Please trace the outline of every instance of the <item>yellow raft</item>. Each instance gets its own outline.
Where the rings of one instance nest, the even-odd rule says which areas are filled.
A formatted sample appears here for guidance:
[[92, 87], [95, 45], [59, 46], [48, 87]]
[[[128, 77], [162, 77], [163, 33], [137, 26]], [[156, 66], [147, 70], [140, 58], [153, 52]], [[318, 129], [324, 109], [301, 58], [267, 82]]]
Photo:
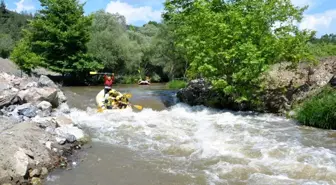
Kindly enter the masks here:
[[[100, 91], [96, 96], [96, 103], [99, 109], [100, 108], [104, 108], [104, 109], [106, 108], [105, 101], [104, 93], [104, 89]], [[123, 108], [117, 108], [120, 109], [124, 109], [131, 108], [130, 104], [129, 106], [128, 104], [127, 107]], [[113, 108], [109, 108], [109, 107], [106, 109], [111, 109]]]

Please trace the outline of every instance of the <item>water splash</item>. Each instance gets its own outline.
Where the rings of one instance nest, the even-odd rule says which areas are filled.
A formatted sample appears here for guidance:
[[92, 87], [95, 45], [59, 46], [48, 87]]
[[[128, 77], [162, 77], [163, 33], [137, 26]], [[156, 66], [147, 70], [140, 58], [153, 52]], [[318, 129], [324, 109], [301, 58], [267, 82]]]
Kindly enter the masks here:
[[174, 163], [174, 167], [167, 165], [167, 169], [159, 169], [171, 173], [178, 173], [193, 176], [201, 175], [206, 177], [208, 184], [270, 184], [317, 184], [334, 184], [336, 180], [336, 149], [335, 138], [327, 138], [328, 133], [333, 131], [326, 131], [297, 126], [293, 121], [267, 114], [238, 113], [208, 109], [202, 106], [194, 107], [178, 104], [165, 111], [156, 111], [149, 109], [145, 109], [141, 112], [134, 112], [130, 110], [113, 110], [98, 114], [93, 108], [86, 111], [74, 109], [70, 115], [74, 122], [85, 129], [96, 139], [100, 141], [127, 147], [135, 151], [149, 161], [153, 158], [158, 159], [162, 162]]

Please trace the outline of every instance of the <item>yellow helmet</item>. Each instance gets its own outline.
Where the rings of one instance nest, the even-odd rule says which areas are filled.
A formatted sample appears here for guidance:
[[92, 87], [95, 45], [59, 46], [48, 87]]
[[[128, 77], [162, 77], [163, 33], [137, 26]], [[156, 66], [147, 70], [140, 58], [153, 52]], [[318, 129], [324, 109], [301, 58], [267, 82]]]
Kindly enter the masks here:
[[109, 94], [114, 94], [118, 92], [114, 89], [113, 89], [109, 91]]

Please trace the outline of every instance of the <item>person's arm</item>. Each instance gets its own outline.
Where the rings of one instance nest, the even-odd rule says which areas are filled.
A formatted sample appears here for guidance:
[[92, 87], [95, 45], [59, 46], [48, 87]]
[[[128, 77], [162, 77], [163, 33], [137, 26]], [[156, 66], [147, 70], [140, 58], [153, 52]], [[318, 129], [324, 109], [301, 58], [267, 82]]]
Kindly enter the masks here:
[[114, 74], [113, 72], [111, 77], [112, 81], [113, 83], [115, 79]]

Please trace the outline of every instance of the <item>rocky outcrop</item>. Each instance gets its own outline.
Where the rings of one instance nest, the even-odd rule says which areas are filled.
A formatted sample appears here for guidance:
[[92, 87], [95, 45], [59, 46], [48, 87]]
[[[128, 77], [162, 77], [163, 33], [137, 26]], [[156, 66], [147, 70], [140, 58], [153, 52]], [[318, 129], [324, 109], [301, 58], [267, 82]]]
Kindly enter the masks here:
[[50, 170], [56, 167], [65, 167], [67, 163], [67, 156], [72, 154], [73, 151], [80, 148], [84, 141], [88, 141], [88, 136], [69, 119], [67, 115], [70, 111], [66, 98], [62, 91], [46, 76], [42, 76], [38, 79], [27, 78], [20, 78], [0, 72], [0, 110], [0, 184], [10, 183], [11, 184], [42, 184], [41, 179], [45, 177]]
[[192, 80], [187, 86], [187, 87], [178, 91], [177, 96], [180, 101], [192, 105], [203, 105], [218, 108], [227, 108], [235, 110], [250, 110], [262, 112], [283, 113], [290, 110], [294, 104], [299, 103], [313, 95], [323, 87], [328, 84], [335, 86], [336, 82], [335, 78], [336, 72], [336, 57], [332, 57], [321, 60], [317, 66], [308, 65], [304, 63], [299, 65], [296, 69], [291, 69], [289, 63], [283, 63], [275, 65], [265, 74], [261, 76], [267, 88], [259, 97], [262, 103], [259, 105], [253, 105], [249, 102], [235, 103], [231, 97], [219, 92], [217, 92], [212, 88], [211, 84], [202, 79]]

